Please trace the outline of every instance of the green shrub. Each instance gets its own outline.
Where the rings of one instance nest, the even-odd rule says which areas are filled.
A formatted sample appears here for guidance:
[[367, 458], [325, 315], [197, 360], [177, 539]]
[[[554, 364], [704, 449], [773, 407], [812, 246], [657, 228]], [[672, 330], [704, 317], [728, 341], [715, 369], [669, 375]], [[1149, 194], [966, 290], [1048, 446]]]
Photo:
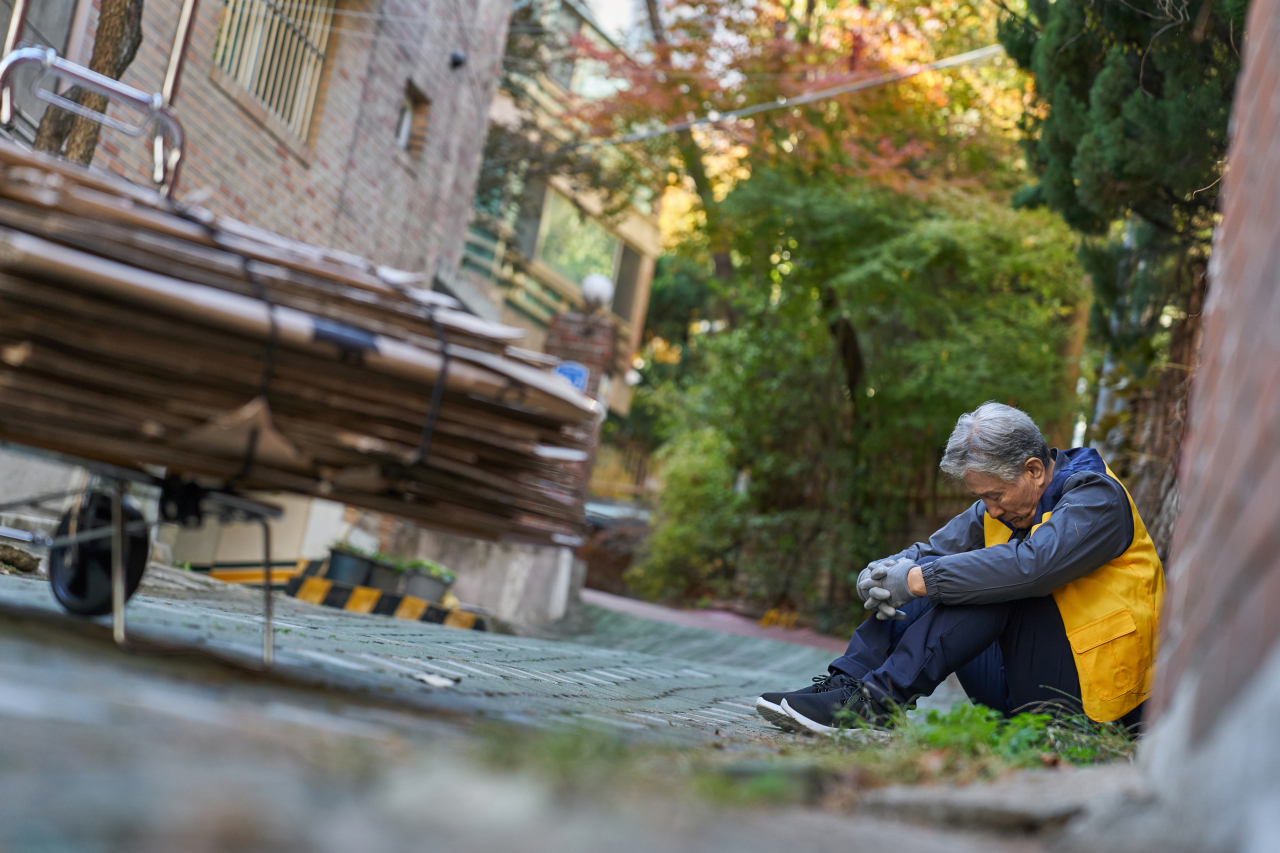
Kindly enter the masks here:
[[732, 448], [723, 435], [713, 428], [707, 427], [682, 434], [658, 453], [664, 476], [664, 484], [654, 518], [654, 532], [647, 541], [641, 562], [628, 571], [625, 579], [632, 588], [649, 598], [666, 599], [683, 596], [720, 595], [727, 591], [732, 578], [725, 556], [740, 542], [742, 496], [735, 491], [736, 470], [732, 460]]

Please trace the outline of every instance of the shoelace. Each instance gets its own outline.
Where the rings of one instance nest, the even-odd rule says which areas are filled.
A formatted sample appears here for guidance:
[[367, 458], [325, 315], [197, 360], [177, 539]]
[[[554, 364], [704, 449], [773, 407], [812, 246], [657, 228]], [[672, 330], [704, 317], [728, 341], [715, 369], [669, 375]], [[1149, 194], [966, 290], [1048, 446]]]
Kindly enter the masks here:
[[812, 677], [813, 683], [827, 687], [830, 690], [836, 690], [847, 692], [850, 697], [861, 692], [862, 682], [843, 673], [834, 673], [823, 676]]

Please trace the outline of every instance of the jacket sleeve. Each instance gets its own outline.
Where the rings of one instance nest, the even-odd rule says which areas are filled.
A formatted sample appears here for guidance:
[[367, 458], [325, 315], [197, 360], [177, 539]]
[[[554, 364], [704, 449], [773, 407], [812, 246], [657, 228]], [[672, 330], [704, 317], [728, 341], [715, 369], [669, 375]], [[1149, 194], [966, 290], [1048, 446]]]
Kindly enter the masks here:
[[958, 554], [980, 548], [984, 545], [983, 505], [980, 500], [967, 510], [955, 517], [931, 536], [928, 542], [918, 542], [893, 557], [898, 558], [906, 557], [923, 564], [944, 555]]
[[1049, 595], [1056, 589], [1086, 575], [1125, 552], [1132, 543], [1134, 535], [1133, 516], [1126, 493], [1117, 481], [1103, 474], [1083, 472], [1070, 478], [1048, 521], [1023, 539], [942, 557], [921, 567], [930, 600], [950, 605], [990, 603]]

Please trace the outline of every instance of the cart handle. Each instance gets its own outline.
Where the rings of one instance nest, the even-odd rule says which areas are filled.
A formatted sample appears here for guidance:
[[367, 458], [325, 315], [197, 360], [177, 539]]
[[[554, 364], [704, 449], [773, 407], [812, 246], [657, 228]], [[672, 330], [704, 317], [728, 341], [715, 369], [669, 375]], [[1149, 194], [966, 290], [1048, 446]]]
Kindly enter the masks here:
[[[0, 59], [0, 124], [8, 127], [15, 117], [12, 94], [13, 78], [16, 69], [37, 64], [41, 70], [32, 80], [30, 87], [34, 96], [58, 107], [132, 137], [152, 136], [153, 164], [152, 180], [164, 195], [170, 198], [176, 184], [178, 169], [183, 155], [184, 137], [181, 124], [160, 93], [149, 94], [59, 57], [54, 49], [30, 47], [15, 50]], [[51, 76], [70, 80], [105, 97], [125, 103], [145, 112], [145, 118], [138, 124], [132, 125], [87, 108], [51, 91], [40, 88], [40, 83]]]

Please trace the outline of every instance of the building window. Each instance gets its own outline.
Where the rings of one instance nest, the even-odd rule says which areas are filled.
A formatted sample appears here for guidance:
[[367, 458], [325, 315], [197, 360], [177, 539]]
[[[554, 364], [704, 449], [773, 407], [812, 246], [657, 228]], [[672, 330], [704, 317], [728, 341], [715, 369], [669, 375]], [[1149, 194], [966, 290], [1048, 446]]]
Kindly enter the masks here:
[[414, 157], [419, 156], [423, 149], [429, 120], [430, 102], [411, 84], [406, 84], [396, 128], [396, 145]]
[[615, 279], [621, 241], [597, 221], [582, 213], [571, 200], [557, 192], [547, 192], [538, 259], [575, 284], [580, 283], [585, 276], [591, 273], [599, 273]]
[[336, 0], [312, 0], [304, 4], [278, 3], [273, 0], [226, 0], [214, 58], [216, 64], [276, 116], [300, 139], [307, 140], [320, 83]]
[[[29, 3], [25, 26], [19, 36], [19, 43], [50, 47], [65, 55], [77, 4], [75, 0], [40, 0]], [[48, 105], [32, 95], [27, 84], [29, 77], [23, 76], [21, 83], [12, 87], [17, 109], [15, 113], [15, 126], [11, 131], [29, 143], [34, 141], [36, 129]], [[11, 22], [13, 0], [0, 0], [0, 32], [7, 32]], [[51, 88], [54, 80], [46, 80], [42, 88]]]

